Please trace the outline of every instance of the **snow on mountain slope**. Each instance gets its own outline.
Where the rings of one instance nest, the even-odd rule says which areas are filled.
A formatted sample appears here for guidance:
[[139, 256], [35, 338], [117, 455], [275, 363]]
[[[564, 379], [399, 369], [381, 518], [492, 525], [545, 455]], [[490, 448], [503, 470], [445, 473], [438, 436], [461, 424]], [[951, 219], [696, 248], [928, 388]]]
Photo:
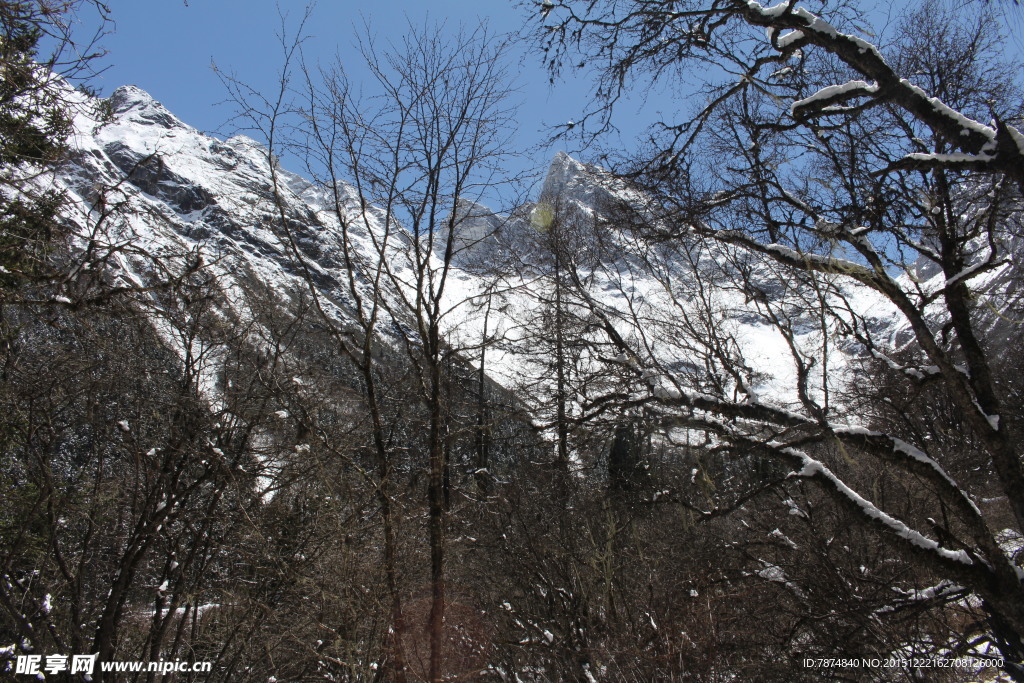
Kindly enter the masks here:
[[[77, 119], [77, 160], [62, 177], [62, 184], [78, 200], [75, 221], [83, 234], [115, 203], [123, 219], [110, 227], [118, 238], [149, 254], [198, 254], [221, 279], [226, 302], [242, 320], [247, 319], [242, 284], [245, 277], [256, 277], [283, 296], [307, 289], [306, 269], [329, 313], [344, 324], [354, 313], [333, 193], [278, 167], [280, 207], [275, 201], [271, 160], [265, 148], [243, 135], [222, 141], [187, 126], [139, 88], [126, 85], [109, 97], [110, 120], [102, 122], [84, 114]], [[633, 345], [667, 368], [712, 362], [712, 349], [697, 343], [701, 325], [710, 325], [733, 346], [723, 352], [739, 356], [754, 378], [745, 391], [783, 405], [796, 404], [794, 363], [786, 340], [769, 324], [757, 301], [779, 286], [775, 274], [765, 271], [764, 292], [741, 291], [724, 279], [721, 287], [708, 287], [739, 254], [690, 248], [655, 250], [619, 231], [594, 234], [593, 228], [572, 238], [577, 275], [590, 300], [574, 299], [574, 314], [595, 340], [597, 310]], [[557, 210], [564, 217], [593, 217], [610, 199], [642, 203], [643, 197], [597, 170], [560, 153], [553, 161], [538, 204], [507, 217], [496, 216], [477, 204], [464, 203], [456, 209], [460, 214], [454, 265], [445, 285], [445, 338], [471, 362], [478, 362], [480, 343], [488, 339], [486, 372], [509, 389], [529, 384], [535, 392], [551, 388], [547, 362], [539, 355], [553, 288], [550, 219]], [[363, 213], [354, 188], [339, 186], [354, 255], [371, 262], [376, 257], [375, 242], [384, 233], [383, 213], [371, 206]], [[412, 238], [401, 230], [390, 233], [391, 245], [386, 251], [400, 287], [415, 288], [411, 279], [403, 279]], [[810, 353], [820, 353], [828, 341], [822, 330], [793, 311], [799, 344]], [[862, 314], [884, 321], [892, 312], [866, 291], [849, 291], [849, 297]], [[122, 277], [136, 283], [146, 283], [148, 260], [118, 253]], [[823, 351], [829, 362], [818, 369], [817, 390], [822, 391], [824, 372], [836, 372], [848, 359], [834, 344]], [[599, 349], [580, 361], [580, 374], [608, 365], [608, 351]], [[381, 295], [398, 302], [402, 293], [389, 284]], [[369, 294], [369, 283], [357, 280], [357, 292]], [[289, 230], [282, 230], [279, 208], [287, 218]], [[401, 320], [382, 325], [385, 336]]]
[[[750, 401], [760, 400], [788, 408], [800, 406], [794, 351], [804, 360], [817, 358], [808, 376], [811, 393], [820, 400], [849, 380], [850, 349], [835, 343], [836, 329], [815, 319], [816, 293], [796, 282], [772, 261], [719, 243], [683, 238], [656, 245], [636, 236], [629, 226], [654, 214], [648, 198], [601, 169], [581, 163], [560, 152], [552, 162], [534, 216], [534, 224], [550, 222], [554, 227], [534, 226], [562, 233], [557, 237], [584, 288], [589, 292], [591, 308], [596, 308], [630, 346], [643, 367], [658, 366], [671, 389], [709, 390], [708, 381], [721, 387], [735, 382], [714, 375], [725, 375], [727, 365], [741, 368], [749, 376], [744, 387], [732, 386]], [[835, 295], [844, 297], [853, 311], [875, 327], [884, 328], [893, 322], [896, 309], [870, 289], [834, 278]], [[794, 338], [788, 341], [779, 329], [791, 326]], [[628, 215], [616, 216], [616, 207], [629, 206]], [[782, 326], [771, 320], [781, 312]], [[605, 351], [605, 360], [616, 352]]]
[[[109, 99], [113, 120], [103, 123], [81, 116], [77, 122], [79, 155], [74, 175], [68, 177], [69, 188], [78, 195], [83, 212], [78, 218], [81, 225], [90, 225], [103, 207], [118, 202], [123, 221], [119, 228], [124, 239], [133, 239], [146, 250], [175, 249], [197, 250], [220, 263], [216, 268], [226, 275], [244, 263], [272, 286], [284, 288], [298, 286], [296, 266], [282, 235], [276, 231], [270, 169], [266, 151], [249, 138], [240, 135], [224, 141], [209, 137], [182, 123], [145, 92], [133, 86], [120, 87]], [[340, 311], [347, 306], [336, 279], [336, 244], [315, 205], [310, 205], [291, 187], [301, 190], [300, 178], [285, 174], [290, 186], [284, 189], [290, 209], [303, 219], [303, 229], [295, 235], [298, 251], [309, 258], [323, 289]], [[101, 188], [114, 188], [101, 198], [96, 192]]]

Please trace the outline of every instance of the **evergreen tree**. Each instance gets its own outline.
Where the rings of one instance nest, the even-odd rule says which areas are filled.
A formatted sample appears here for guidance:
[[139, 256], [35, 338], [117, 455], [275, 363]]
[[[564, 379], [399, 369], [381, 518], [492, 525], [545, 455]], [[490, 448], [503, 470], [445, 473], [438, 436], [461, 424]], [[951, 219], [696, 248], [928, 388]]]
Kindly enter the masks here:
[[[6, 290], [47, 276], [47, 254], [60, 231], [58, 218], [63, 200], [60, 192], [47, 187], [46, 176], [66, 157], [76, 95], [64, 78], [80, 76], [101, 53], [92, 49], [94, 42], [76, 43], [69, 33], [70, 20], [84, 4], [80, 1], [54, 3], [47, 0], [5, 1], [0, 2], [0, 100], [0, 288]], [[101, 26], [106, 18], [106, 7], [89, 2], [100, 12]]]

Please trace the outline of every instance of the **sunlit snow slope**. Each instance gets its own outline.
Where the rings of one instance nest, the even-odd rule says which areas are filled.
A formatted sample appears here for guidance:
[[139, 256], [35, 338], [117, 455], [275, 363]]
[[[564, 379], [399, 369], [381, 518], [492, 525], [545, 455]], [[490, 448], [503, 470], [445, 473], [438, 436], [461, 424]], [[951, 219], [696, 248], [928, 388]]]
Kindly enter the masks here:
[[[354, 313], [332, 194], [295, 174], [277, 168], [280, 190], [276, 204], [269, 155], [259, 143], [242, 135], [221, 141], [184, 124], [140, 88], [126, 85], [109, 97], [110, 120], [102, 123], [85, 113], [77, 119], [77, 158], [60, 180], [78, 201], [79, 213], [72, 218], [85, 234], [101, 220], [101, 215], [116, 205], [121, 222], [111, 220], [109, 228], [134, 249], [117, 255], [122, 279], [145, 284], [155, 256], [165, 253], [193, 253], [220, 277], [226, 304], [245, 320], [244, 299], [236, 290], [244, 278], [256, 278], [283, 296], [315, 286], [329, 314], [343, 323]], [[463, 203], [457, 256], [446, 284], [445, 334], [453, 348], [465, 348], [464, 358], [476, 364], [483, 341], [487, 340], [486, 372], [506, 388], [522, 388], [524, 377], [540, 376], [533, 389], [544, 388], [543, 363], [536, 358], [536, 326], [552, 285], [551, 262], [541, 251], [551, 225], [536, 218], [556, 209], [563, 215], [592, 216], [609, 197], [631, 199], [629, 191], [599, 171], [560, 153], [553, 161], [538, 204], [524, 208], [513, 217], [495, 216], [476, 204]], [[794, 404], [794, 368], [789, 346], [756, 309], [751, 293], [727, 287], [711, 291], [695, 288], [694, 268], [705, 274], [701, 287], [727, 253], [710, 251], [683, 259], [677, 254], [654, 254], [624, 234], [610, 234], [601, 249], [586, 244], [577, 271], [591, 298], [575, 307], [600, 309], [622, 335], [664, 365], [683, 369], [695, 354], [673, 329], [673, 321], [715, 310], [717, 330], [727, 332], [756, 379], [746, 390], [779, 404]], [[376, 259], [371, 238], [380, 233], [382, 213], [375, 209], [360, 214], [354, 188], [339, 187], [357, 257]], [[849, 298], [861, 312], [884, 323], [893, 313], [867, 293], [852, 291]], [[810, 351], [825, 343], [821, 330], [808, 321], [797, 340]], [[388, 252], [399, 272], [409, 236], [394, 238]], [[835, 372], [847, 361], [844, 350], [829, 346], [827, 372]], [[385, 338], [402, 320], [390, 320], [380, 327]], [[764, 271], [764, 288], [770, 292], [774, 274]], [[280, 230], [282, 208], [290, 230]], [[399, 292], [386, 290], [383, 294], [396, 300]], [[585, 362], [602, 362], [599, 353]]]

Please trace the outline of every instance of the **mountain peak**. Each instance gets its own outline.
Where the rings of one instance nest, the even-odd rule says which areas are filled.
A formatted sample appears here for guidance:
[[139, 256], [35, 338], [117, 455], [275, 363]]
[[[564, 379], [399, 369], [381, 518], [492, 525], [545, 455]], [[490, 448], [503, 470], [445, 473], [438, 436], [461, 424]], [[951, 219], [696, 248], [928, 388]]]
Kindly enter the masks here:
[[583, 205], [596, 206], [599, 199], [608, 194], [599, 179], [603, 171], [599, 168], [579, 161], [563, 151], [559, 151], [554, 156], [549, 167], [541, 192], [541, 201], [551, 203], [577, 202]]
[[134, 85], [126, 85], [118, 88], [112, 93], [109, 99], [114, 114], [119, 117], [126, 117], [144, 124], [153, 124], [168, 128], [183, 126], [184, 124], [172, 114], [146, 91]]

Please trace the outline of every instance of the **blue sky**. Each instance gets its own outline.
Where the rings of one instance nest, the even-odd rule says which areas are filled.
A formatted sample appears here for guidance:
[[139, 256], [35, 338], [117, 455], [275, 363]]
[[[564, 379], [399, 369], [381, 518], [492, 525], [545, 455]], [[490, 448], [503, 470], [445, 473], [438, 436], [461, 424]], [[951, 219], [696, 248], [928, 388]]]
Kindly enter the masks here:
[[[107, 70], [92, 83], [104, 96], [122, 84], [134, 84], [146, 90], [189, 125], [224, 138], [236, 132], [230, 123], [232, 106], [221, 104], [228, 95], [212, 64], [255, 87], [268, 91], [273, 90], [281, 62], [279, 5], [294, 30], [306, 4], [287, 0], [190, 0], [187, 6], [183, 0], [107, 0], [116, 27], [102, 42], [108, 50]], [[513, 0], [437, 0], [427, 3], [404, 0], [370, 0], [360, 3], [320, 0], [307, 27], [306, 55], [311, 61], [332, 62], [336, 54], [341, 59], [353, 80], [370, 79], [353, 44], [367, 22], [379, 40], [401, 35], [408, 23], [421, 24], [426, 20], [441, 22], [454, 30], [461, 25], [472, 27], [485, 19], [495, 33], [522, 31], [528, 20], [528, 11]], [[518, 89], [519, 132], [516, 139], [523, 150], [533, 148], [517, 168], [543, 171], [554, 152], [561, 148], [585, 160], [588, 154], [570, 140], [541, 148], [554, 126], [578, 118], [591, 99], [590, 83], [583, 76], [550, 85], [540, 57], [524, 42], [518, 48], [510, 69]], [[624, 147], [641, 132], [645, 124], [659, 111], [678, 111], [682, 104], [669, 93], [650, 92], [619, 107], [616, 120], [622, 132], [615, 144]], [[882, 2], [872, 14], [881, 25], [894, 16], [901, 3]], [[1012, 30], [1021, 28], [1020, 12], [1010, 8], [1007, 24]], [[1021, 38], [1011, 37], [1006, 47], [1021, 55]], [[284, 165], [300, 170], [286, 158]]]
[[[274, 87], [283, 56], [278, 38], [281, 28], [278, 4], [286, 15], [290, 30], [294, 30], [303, 14], [304, 3], [267, 0], [190, 0], [187, 7], [182, 0], [107, 0], [116, 29], [102, 41], [108, 51], [106, 71], [91, 83], [105, 96], [121, 85], [134, 84], [146, 90], [186, 123], [223, 138], [237, 132], [229, 122], [233, 107], [224, 103], [227, 93], [213, 66], [269, 93]], [[400, 34], [410, 22], [421, 25], [425, 20], [441, 22], [455, 31], [461, 24], [471, 28], [486, 20], [495, 33], [519, 31], [527, 21], [526, 11], [505, 0], [435, 0], [429, 4], [398, 0], [373, 0], [361, 4], [324, 1], [315, 7], [306, 31], [311, 35], [305, 47], [308, 58], [328, 63], [338, 54], [353, 80], [369, 79], [354, 44], [356, 32], [363, 33], [364, 18], [380, 41]], [[519, 141], [524, 149], [541, 144], [550, 134], [550, 127], [576, 118], [589, 100], [590, 84], [581, 79], [550, 86], [539, 57], [524, 43], [516, 52], [510, 69], [517, 91], [512, 104], [519, 104]], [[558, 149], [577, 152], [570, 142], [533, 150], [522, 162], [522, 168], [542, 169]]]

